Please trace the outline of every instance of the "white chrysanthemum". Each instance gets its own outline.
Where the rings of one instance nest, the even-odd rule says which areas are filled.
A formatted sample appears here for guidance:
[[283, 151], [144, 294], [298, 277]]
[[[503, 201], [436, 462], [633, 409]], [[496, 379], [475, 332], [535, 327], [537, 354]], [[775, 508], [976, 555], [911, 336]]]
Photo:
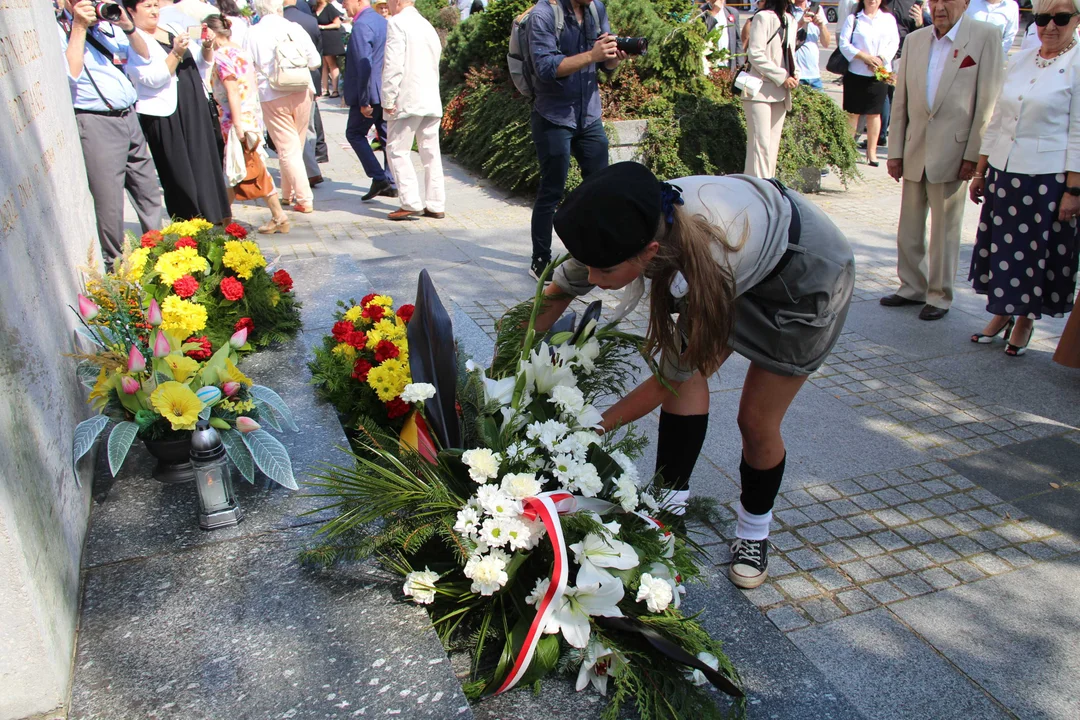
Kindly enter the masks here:
[[403, 591], [406, 596], [412, 597], [414, 602], [421, 604], [431, 604], [435, 597], [435, 584], [440, 576], [426, 567], [425, 570], [411, 572], [406, 575]]
[[645, 505], [649, 511], [654, 513], [659, 510], [659, 504], [655, 498], [650, 494], [646, 492], [640, 492], [640, 499]]
[[534, 497], [541, 492], [542, 487], [535, 474], [525, 473], [517, 473], [515, 474], [507, 474], [502, 479], [501, 488], [504, 493], [512, 498], [522, 500], [530, 497]]
[[477, 496], [485, 512], [490, 515], [498, 517], [516, 517], [522, 513], [522, 502], [509, 496], [496, 486], [492, 485], [479, 489]]
[[504, 553], [497, 555], [494, 551], [487, 555], [477, 555], [470, 558], [464, 569], [464, 575], [472, 581], [471, 590], [485, 596], [489, 596], [501, 588], [508, 581], [508, 576], [505, 570], [506, 562]]
[[563, 413], [571, 416], [575, 416], [582, 411], [585, 405], [584, 397], [582, 393], [578, 388], [570, 386], [557, 386], [552, 391], [551, 396], [553, 401], [560, 409]]
[[587, 454], [587, 446], [582, 444], [575, 438], [574, 433], [565, 437], [553, 446], [551, 452], [556, 455], [568, 455], [573, 457], [576, 462], [583, 462]]
[[649, 611], [655, 613], [664, 612], [673, 600], [673, 593], [671, 585], [665, 580], [661, 578], [655, 578], [649, 573], [641, 574], [639, 589], [636, 599], [638, 602], [645, 601]]
[[472, 537], [476, 535], [480, 519], [480, 515], [476, 508], [468, 505], [459, 510], [457, 514], [457, 519], [453, 529], [460, 534]]
[[552, 465], [551, 472], [555, 479], [564, 487], [568, 486], [572, 481], [572, 476], [574, 471], [578, 464], [572, 456], [568, 455], [556, 455], [551, 458]]
[[524, 519], [523, 522], [529, 531], [529, 537], [525, 549], [531, 550], [538, 546], [541, 541], [546, 535], [546, 528], [542, 520], [535, 518], [531, 520]]
[[571, 481], [567, 488], [576, 491], [585, 497], [594, 497], [603, 489], [603, 482], [593, 465], [589, 463], [583, 463], [574, 466], [571, 477]]
[[436, 396], [436, 389], [432, 384], [424, 383], [413, 383], [405, 386], [400, 397], [406, 403], [413, 404], [425, 401]]
[[509, 531], [512, 523], [517, 523], [523, 529], [524, 525], [518, 521], [505, 517], [493, 517], [484, 521], [480, 531], [480, 538], [491, 547], [496, 547], [500, 548], [506, 546], [510, 540], [510, 536]]
[[532, 592], [526, 597], [526, 601], [529, 605], [536, 606], [543, 600], [550, 586], [550, 579], [546, 578], [539, 578]]
[[463, 452], [462, 461], [468, 466], [470, 476], [476, 483], [484, 484], [489, 479], [497, 477], [501, 460], [501, 455], [486, 448], [477, 448]]
[[564, 423], [554, 420], [549, 420], [542, 423], [535, 422], [527, 426], [526, 436], [531, 440], [536, 440], [547, 450], [551, 452], [555, 444], [559, 442], [569, 431], [569, 427]]
[[633, 512], [637, 509], [638, 503], [637, 485], [625, 473], [615, 481], [614, 496], [622, 508], [627, 512]]

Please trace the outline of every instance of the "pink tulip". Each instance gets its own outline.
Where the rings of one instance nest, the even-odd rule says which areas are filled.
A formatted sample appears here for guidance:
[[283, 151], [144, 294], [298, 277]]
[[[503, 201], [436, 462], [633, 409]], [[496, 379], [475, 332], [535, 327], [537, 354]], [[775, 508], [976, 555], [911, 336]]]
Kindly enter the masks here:
[[230, 398], [236, 395], [239, 391], [241, 386], [240, 383], [232, 381], [228, 381], [223, 384], [222, 389], [225, 396]]
[[136, 393], [140, 388], [139, 382], [135, 379], [125, 375], [121, 380], [121, 388], [125, 394], [132, 395]]
[[128, 371], [131, 373], [138, 373], [143, 372], [146, 368], [146, 362], [145, 358], [134, 344], [130, 349], [129, 354]]
[[246, 327], [243, 327], [232, 335], [229, 342], [232, 347], [238, 349], [244, 346], [247, 341], [248, 331]]
[[236, 417], [236, 429], [243, 433], [251, 432], [260, 429], [261, 425], [249, 417], [244, 416]]
[[78, 310], [81, 317], [86, 321], [90, 321], [98, 316], [100, 309], [93, 301], [81, 294], [78, 294]]
[[154, 357], [164, 357], [170, 354], [172, 350], [169, 342], [163, 332], [158, 331], [156, 335], [153, 347], [153, 353]]
[[162, 323], [162, 313], [160, 307], [155, 298], [151, 300], [147, 313], [147, 321], [151, 326], [156, 327]]

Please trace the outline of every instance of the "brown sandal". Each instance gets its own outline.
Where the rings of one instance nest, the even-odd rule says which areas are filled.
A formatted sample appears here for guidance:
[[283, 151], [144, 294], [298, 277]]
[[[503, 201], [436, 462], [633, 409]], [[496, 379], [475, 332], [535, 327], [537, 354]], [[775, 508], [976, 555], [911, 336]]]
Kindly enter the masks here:
[[284, 217], [279, 220], [270, 219], [272, 220], [268, 223], [258, 228], [258, 234], [274, 234], [276, 233], [288, 234], [291, 228], [289, 217]]

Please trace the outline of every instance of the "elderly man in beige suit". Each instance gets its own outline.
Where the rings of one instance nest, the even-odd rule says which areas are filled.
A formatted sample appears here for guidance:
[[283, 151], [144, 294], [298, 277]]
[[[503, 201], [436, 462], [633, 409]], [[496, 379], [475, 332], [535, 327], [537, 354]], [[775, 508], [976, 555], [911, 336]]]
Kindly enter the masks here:
[[[924, 304], [919, 316], [923, 320], [939, 320], [950, 310], [959, 251], [967, 183], [974, 173], [983, 136], [1000, 90], [1004, 68], [999, 29], [964, 15], [968, 0], [928, 0], [933, 24], [907, 35], [899, 66], [891, 116], [888, 173], [898, 182], [903, 179], [902, 202], [897, 238], [899, 290], [879, 300], [885, 306]], [[930, 239], [927, 253], [926, 229], [928, 209], [930, 216]]]

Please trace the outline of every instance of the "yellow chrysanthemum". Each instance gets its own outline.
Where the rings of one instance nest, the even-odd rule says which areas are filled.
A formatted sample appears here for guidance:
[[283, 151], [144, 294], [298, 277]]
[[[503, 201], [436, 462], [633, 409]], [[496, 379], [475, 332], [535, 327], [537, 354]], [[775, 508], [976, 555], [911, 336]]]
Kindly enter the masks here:
[[385, 318], [375, 323], [373, 330], [381, 335], [381, 338], [393, 341], [406, 337], [406, 330], [404, 326], [400, 326], [390, 319]]
[[239, 415], [253, 411], [256, 408], [254, 402], [250, 400], [235, 401], [228, 399], [223, 399], [218, 403], [218, 407], [226, 411]]
[[209, 272], [210, 266], [206, 258], [199, 255], [196, 248], [184, 247], [162, 254], [158, 259], [154, 267], [163, 283], [171, 287], [174, 282], [181, 277], [188, 274]]
[[164, 299], [161, 305], [162, 317], [162, 329], [167, 332], [171, 332], [180, 337], [187, 337], [203, 329], [207, 322], [207, 311], [205, 307], [197, 303], [185, 300], [175, 295], [170, 295]]
[[357, 305], [350, 308], [344, 313], [344, 319], [355, 324], [360, 320], [363, 309], [361, 306]]
[[162, 235], [194, 236], [202, 230], [214, 227], [210, 222], [200, 218], [190, 220], [174, 222], [169, 225], [162, 230]]
[[231, 359], [226, 358], [224, 370], [219, 371], [219, 376], [222, 383], [230, 381], [239, 383], [244, 386], [249, 387], [253, 384], [252, 380], [242, 373], [233, 362]]
[[384, 402], [388, 402], [399, 396], [409, 382], [408, 366], [399, 359], [389, 359], [369, 371], [367, 383], [376, 393], [379, 399]]
[[377, 295], [368, 302], [371, 304], [381, 305], [385, 307], [389, 307], [392, 306], [393, 302], [392, 298], [390, 296], [382, 295]]
[[225, 242], [222, 263], [228, 268], [234, 271], [241, 279], [249, 279], [256, 268], [266, 267], [266, 261], [259, 248], [254, 242], [229, 240]]
[[130, 282], [136, 282], [140, 280], [145, 271], [146, 265], [151, 251], [150, 248], [144, 248], [140, 247], [132, 251], [129, 257], [123, 262], [122, 269], [124, 275]]
[[192, 358], [181, 355], [170, 355], [165, 358], [165, 361], [172, 371], [174, 380], [181, 383], [186, 383], [199, 370], [200, 364]]
[[356, 356], [356, 348], [345, 343], [340, 343], [333, 348], [332, 352], [335, 354], [340, 355], [351, 361], [355, 360]]
[[169, 381], [160, 384], [150, 396], [150, 403], [163, 417], [169, 421], [173, 430], [194, 430], [203, 404], [192, 390], [184, 384], [174, 381]]
[[381, 332], [373, 328], [368, 330], [365, 334], [367, 339], [366, 348], [369, 350], [374, 350], [378, 343], [382, 340], [386, 339]]

